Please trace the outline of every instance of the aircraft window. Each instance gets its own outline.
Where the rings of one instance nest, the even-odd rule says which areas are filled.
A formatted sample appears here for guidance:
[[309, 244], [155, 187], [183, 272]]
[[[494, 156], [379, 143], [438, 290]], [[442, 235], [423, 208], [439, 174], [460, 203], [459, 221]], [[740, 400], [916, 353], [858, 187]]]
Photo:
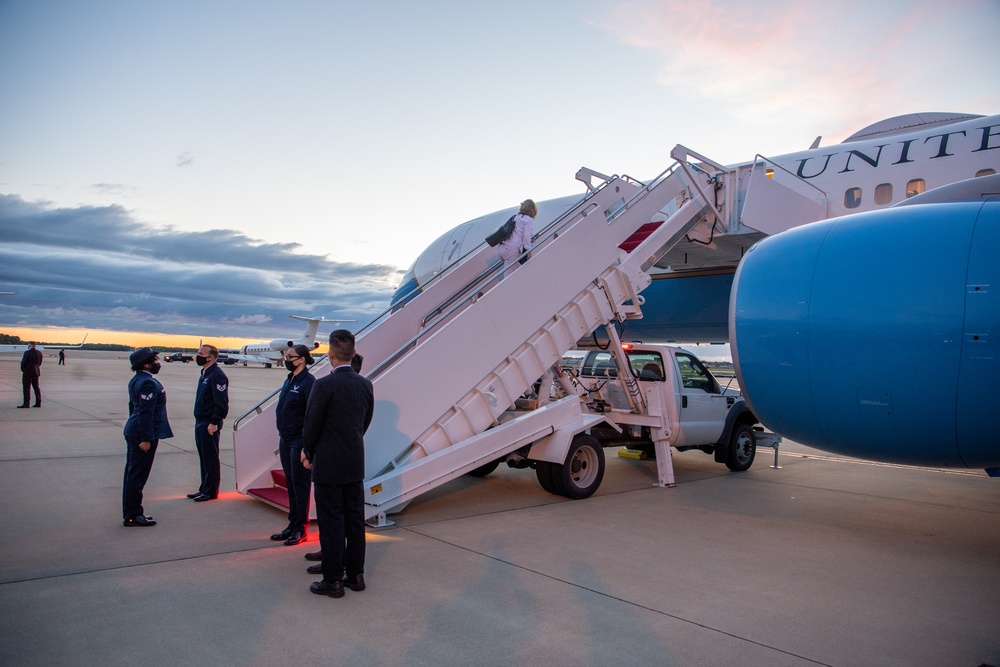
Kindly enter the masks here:
[[862, 193], [861, 188], [855, 187], [847, 190], [845, 194], [845, 208], [856, 208], [860, 206]]
[[682, 383], [685, 388], [694, 388], [701, 389], [709, 393], [722, 393], [714, 379], [701, 362], [696, 358], [690, 355], [683, 353], [678, 353], [676, 356]]
[[876, 187], [874, 196], [876, 205], [885, 205], [890, 203], [892, 199], [892, 185], [884, 182]]
[[996, 174], [996, 169], [987, 168], [989, 169], [984, 169], [977, 171], [975, 177], [982, 177]]
[[915, 179], [908, 182], [906, 189], [906, 198], [908, 198], [921, 194], [925, 191], [925, 181], [922, 179]]

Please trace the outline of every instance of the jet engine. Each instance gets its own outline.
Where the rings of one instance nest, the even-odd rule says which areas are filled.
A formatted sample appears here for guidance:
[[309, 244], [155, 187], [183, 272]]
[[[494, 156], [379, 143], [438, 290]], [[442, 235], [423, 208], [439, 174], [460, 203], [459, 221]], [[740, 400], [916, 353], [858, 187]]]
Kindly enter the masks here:
[[766, 426], [789, 439], [824, 450], [869, 459], [933, 466], [983, 468], [1000, 467], [1000, 441], [992, 412], [996, 402], [993, 395], [1000, 372], [1000, 199], [902, 206], [813, 223], [761, 240], [743, 259], [734, 278], [729, 311], [730, 342], [738, 380], [754, 412]]

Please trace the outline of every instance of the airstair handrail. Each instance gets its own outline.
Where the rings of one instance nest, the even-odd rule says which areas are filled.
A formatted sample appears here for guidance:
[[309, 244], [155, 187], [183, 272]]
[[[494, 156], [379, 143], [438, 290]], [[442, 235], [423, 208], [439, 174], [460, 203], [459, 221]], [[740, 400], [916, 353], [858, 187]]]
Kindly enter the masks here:
[[[266, 404], [281, 391], [283, 384], [273, 391], [236, 419], [233, 423], [233, 431], [238, 430], [240, 424], [244, 419], [253, 414], [260, 414], [262, 411], [262, 407]], [[325, 355], [307, 368], [306, 372], [319, 368], [329, 363], [329, 359]]]
[[[787, 174], [796, 182], [806, 185], [815, 190], [819, 194], [823, 201], [824, 205], [828, 207], [828, 194], [822, 189], [769, 158], [758, 153], [755, 155], [753, 163], [751, 165], [751, 173], [757, 168], [758, 162], [771, 165], [776, 168]], [[739, 216], [740, 221], [742, 225], [743, 211], [745, 211], [749, 200], [753, 181], [749, 178], [747, 189], [743, 199], [743, 206]]]

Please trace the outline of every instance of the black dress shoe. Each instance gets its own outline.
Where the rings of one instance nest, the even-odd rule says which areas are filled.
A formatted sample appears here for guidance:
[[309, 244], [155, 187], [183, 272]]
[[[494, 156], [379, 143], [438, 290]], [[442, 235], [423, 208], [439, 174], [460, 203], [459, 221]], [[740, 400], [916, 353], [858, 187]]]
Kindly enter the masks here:
[[189, 493], [186, 497], [190, 499], [193, 499], [202, 494], [199, 490], [198, 492]]
[[294, 531], [287, 538], [284, 542], [284, 546], [293, 546], [298, 544], [307, 540], [307, 535], [300, 531]]
[[215, 497], [204, 494], [200, 494], [192, 499], [196, 502], [203, 502], [217, 499]]
[[272, 534], [270, 537], [271, 540], [276, 541], [280, 541], [287, 540], [293, 534], [293, 529], [289, 527], [285, 529], [279, 533]]
[[316, 552], [307, 552], [304, 556], [305, 559], [311, 561], [322, 561], [322, 551], [318, 551]]
[[33, 407], [40, 408], [41, 406], [41, 404], [39, 403], [37, 403], [33, 405]]
[[27, 404], [22, 404], [15, 407], [20, 408], [28, 408], [31, 406]]
[[343, 581], [337, 580], [331, 583], [324, 580], [317, 582], [313, 582], [310, 587], [310, 591], [315, 594], [322, 595], [327, 595], [334, 598], [339, 598], [345, 596], [345, 590]]
[[351, 577], [345, 575], [343, 579], [345, 585], [354, 591], [361, 591], [365, 590], [366, 586], [363, 576], [364, 575], [360, 573]]
[[124, 519], [123, 525], [127, 527], [142, 526], [151, 526], [156, 525], [156, 521], [149, 517], [140, 515], [135, 517]]
[[318, 563], [313, 565], [308, 566], [306, 571], [310, 574], [315, 575], [322, 575], [323, 571], [322, 567], [322, 563]]

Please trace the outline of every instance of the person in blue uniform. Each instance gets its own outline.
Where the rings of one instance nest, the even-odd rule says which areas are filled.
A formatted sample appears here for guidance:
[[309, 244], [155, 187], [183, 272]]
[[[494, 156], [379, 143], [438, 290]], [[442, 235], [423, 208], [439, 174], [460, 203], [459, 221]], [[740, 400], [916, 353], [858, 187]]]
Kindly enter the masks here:
[[366, 585], [363, 576], [365, 557], [364, 493], [364, 437], [373, 417], [374, 398], [372, 383], [353, 369], [350, 363], [355, 354], [355, 336], [348, 330], [336, 330], [330, 334], [328, 354], [333, 371], [315, 382], [307, 405], [303, 430], [302, 463], [312, 472], [322, 555], [323, 580], [313, 583], [310, 588], [313, 593], [337, 598], [345, 595], [345, 586], [355, 591], [365, 590]]
[[286, 351], [283, 364], [290, 372], [280, 392], [276, 410], [276, 425], [279, 436], [279, 456], [285, 476], [289, 507], [288, 525], [283, 531], [271, 535], [272, 540], [283, 541], [286, 546], [295, 545], [307, 540], [309, 521], [309, 509], [311, 486], [311, 473], [302, 465], [301, 454], [303, 443], [302, 431], [307, 401], [316, 378], [307, 369], [314, 362], [306, 345], [296, 345]]
[[196, 362], [202, 369], [197, 388], [194, 406], [195, 428], [195, 440], [200, 462], [201, 484], [198, 491], [187, 495], [195, 501], [200, 502], [217, 499], [219, 494], [221, 477], [219, 446], [224, 419], [228, 414], [229, 405], [228, 388], [228, 378], [217, 362], [219, 353], [217, 347], [210, 345], [202, 345], [196, 357]]
[[158, 352], [147, 347], [138, 349], [131, 354], [129, 360], [135, 374], [128, 383], [129, 405], [129, 415], [123, 431], [127, 448], [123, 485], [123, 524], [127, 527], [147, 527], [157, 524], [152, 517], [144, 515], [142, 504], [143, 490], [150, 473], [159, 439], [173, 437], [167, 416], [166, 393], [162, 384], [153, 376], [160, 371], [160, 364], [157, 358]]

